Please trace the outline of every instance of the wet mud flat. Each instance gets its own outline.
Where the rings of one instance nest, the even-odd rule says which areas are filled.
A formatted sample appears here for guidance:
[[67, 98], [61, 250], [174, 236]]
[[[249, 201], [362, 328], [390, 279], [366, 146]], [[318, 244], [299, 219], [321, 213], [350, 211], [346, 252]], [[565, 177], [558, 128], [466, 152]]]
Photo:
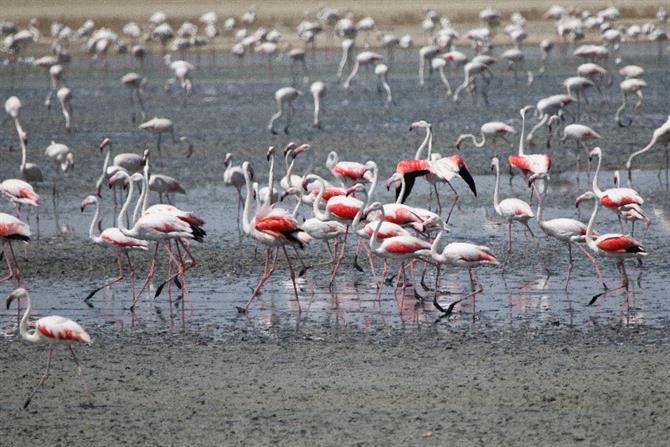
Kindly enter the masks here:
[[0, 433], [5, 446], [34, 444], [65, 445], [340, 445], [574, 445], [582, 442], [589, 445], [663, 445], [670, 429], [670, 385], [666, 374], [670, 355], [668, 331], [650, 328], [594, 327], [579, 330], [549, 325], [538, 329], [496, 330], [476, 327], [440, 332], [429, 329], [413, 336], [360, 334], [314, 326], [293, 330], [248, 331], [221, 339], [208, 338], [203, 331], [182, 334], [121, 332], [97, 337], [91, 346], [77, 350], [95, 394], [92, 406], [88, 405], [74, 369], [63, 351], [58, 349], [52, 375], [27, 412], [18, 409], [40, 376], [45, 355], [44, 348], [0, 338], [0, 379], [3, 384], [0, 405]]

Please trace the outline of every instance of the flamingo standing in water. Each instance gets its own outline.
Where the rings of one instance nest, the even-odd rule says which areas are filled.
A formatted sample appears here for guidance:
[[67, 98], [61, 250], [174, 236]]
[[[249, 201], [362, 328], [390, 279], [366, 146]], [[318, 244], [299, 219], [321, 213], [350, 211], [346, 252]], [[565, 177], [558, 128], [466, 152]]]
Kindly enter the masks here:
[[31, 297], [25, 289], [17, 287], [6, 299], [6, 306], [8, 310], [14, 300], [27, 300], [27, 306], [19, 326], [19, 332], [22, 338], [32, 343], [48, 343], [48, 360], [45, 373], [35, 388], [24, 403], [23, 408], [27, 408], [37, 392], [48, 378], [53, 355], [53, 347], [58, 344], [67, 346], [77, 367], [78, 373], [82, 381], [84, 389], [91, 400], [93, 396], [83, 376], [83, 371], [80, 363], [71, 345], [78, 342], [90, 343], [91, 339], [89, 334], [78, 324], [72, 320], [58, 316], [49, 316], [41, 318], [36, 322], [34, 331], [29, 330], [28, 323], [32, 309]]
[[483, 147], [489, 140], [494, 147], [499, 137], [504, 141], [512, 147], [513, 147], [513, 143], [506, 138], [507, 135], [512, 135], [516, 134], [516, 130], [511, 126], [502, 122], [492, 121], [494, 122], [488, 122], [482, 125], [480, 129], [480, 134], [481, 140], [477, 142], [475, 134], [460, 134], [455, 144], [456, 148], [460, 150], [462, 145], [466, 140], [470, 140], [477, 148]]
[[354, 65], [350, 74], [343, 84], [345, 90], [349, 90], [352, 81], [357, 74], [360, 67], [364, 65], [368, 71], [370, 64], [376, 64], [384, 59], [382, 55], [371, 51], [363, 51], [357, 55]]
[[54, 172], [52, 192], [52, 200], [55, 212], [57, 208], [57, 179], [67, 174], [70, 170], [74, 168], [74, 154], [68, 146], [52, 141], [45, 151], [46, 156], [51, 159]]
[[[586, 144], [586, 141], [603, 138], [590, 127], [580, 124], [570, 124], [563, 129], [563, 134], [560, 139], [560, 143], [564, 143], [568, 140], [573, 140], [577, 146], [576, 149], [576, 163], [577, 177], [579, 180], [580, 166], [580, 161], [581, 157], [579, 147], [580, 146], [587, 152], [587, 158], [590, 151]], [[590, 175], [591, 167], [590, 159], [589, 157], [588, 170]]]
[[[430, 257], [430, 252], [431, 244], [428, 242], [413, 236], [402, 235], [385, 238], [380, 243], [378, 235], [385, 220], [385, 215], [384, 206], [379, 202], [375, 202], [366, 208], [364, 212], [365, 217], [372, 212], [379, 212], [382, 216], [378, 219], [376, 228], [370, 237], [369, 244], [370, 251], [376, 255], [386, 259], [398, 259], [402, 261], [398, 275], [403, 274], [403, 290], [406, 284], [405, 275], [405, 266], [404, 261], [408, 259], [423, 257]], [[380, 283], [376, 286], [381, 289], [389, 269], [385, 261]], [[415, 278], [412, 278], [412, 283], [416, 284]]]
[[529, 204], [517, 198], [508, 198], [500, 201], [499, 196], [499, 185], [500, 181], [499, 162], [498, 157], [493, 157], [491, 164], [491, 169], [496, 171], [496, 181], [493, 196], [494, 208], [497, 214], [508, 222], [508, 254], [512, 249], [512, 242], [511, 233], [512, 223], [515, 221], [519, 222], [525, 226], [534, 238], [534, 235], [528, 224], [529, 219], [535, 217]]
[[600, 189], [598, 179], [602, 161], [602, 152], [601, 148], [597, 147], [590, 152], [589, 157], [597, 156], [598, 160], [597, 167], [592, 182], [592, 188], [594, 193], [602, 205], [619, 214], [619, 221], [623, 232], [623, 225], [621, 221], [620, 208], [632, 205], [642, 205], [645, 201], [634, 189], [617, 187], [608, 189], [604, 191]]
[[617, 110], [615, 116], [615, 121], [618, 126], [623, 127], [629, 127], [632, 123], [632, 118], [629, 118], [628, 124], [623, 124], [621, 117], [621, 115], [627, 105], [628, 97], [634, 94], [638, 96], [638, 101], [633, 108], [637, 112], [642, 105], [643, 97], [642, 89], [648, 85], [644, 80], [636, 78], [628, 78], [620, 83], [620, 88], [622, 92], [622, 104]]
[[321, 129], [322, 127], [320, 119], [321, 103], [322, 99], [325, 97], [327, 90], [324, 82], [320, 81], [314, 81], [310, 86], [310, 91], [313, 97], [314, 105], [314, 114], [313, 127]]
[[284, 128], [284, 133], [288, 135], [288, 131], [293, 113], [295, 113], [295, 106], [293, 105], [294, 101], [300, 97], [303, 93], [299, 90], [293, 87], [284, 87], [277, 90], [274, 95], [278, 110], [272, 117], [268, 125], [268, 130], [273, 134], [278, 134], [274, 128], [274, 123], [283, 116], [285, 107], [287, 108], [287, 113], [286, 124]]
[[242, 197], [241, 190], [244, 185], [244, 174], [241, 165], [236, 166], [232, 164], [233, 155], [231, 153], [227, 153], [224, 159], [224, 163], [225, 169], [223, 175], [224, 186], [231, 186], [235, 188], [238, 196], [237, 219], [238, 227], [240, 220], [240, 211], [242, 207], [243, 198]]
[[157, 149], [159, 157], [161, 154], [161, 146], [162, 134], [167, 133], [171, 134], [173, 143], [176, 145], [177, 141], [175, 137], [173, 122], [169, 119], [165, 118], [154, 117], [154, 118], [139, 125], [139, 129], [142, 129], [157, 135]]
[[534, 108], [533, 106], [525, 106], [519, 111], [522, 119], [522, 126], [517, 155], [509, 155], [508, 160], [510, 167], [516, 168], [522, 171], [525, 176], [531, 175], [536, 175], [547, 174], [551, 167], [551, 158], [550, 154], [524, 154], [525, 140], [525, 129], [526, 115], [528, 111]]
[[[435, 293], [433, 301], [434, 306], [446, 316], [450, 314], [456, 304], [470, 297], [474, 298], [479, 293], [483, 292], [483, 288], [474, 268], [483, 265], [498, 265], [498, 261], [495, 255], [489, 247], [463, 242], [455, 242], [447, 244], [441, 251], [437, 249], [444, 231], [440, 231], [438, 235], [432, 243], [430, 253], [432, 260], [437, 264], [435, 282]], [[440, 270], [442, 265], [457, 268], [467, 268], [471, 283], [471, 291], [451, 303], [446, 309], [438, 303], [439, 293]]]
[[72, 119], [72, 108], [71, 106], [72, 94], [70, 89], [66, 87], [63, 87], [58, 90], [56, 95], [58, 100], [64, 117], [65, 123], [65, 128], [67, 133], [70, 133], [72, 131], [72, 127], [71, 123]]
[[597, 255], [613, 258], [617, 261], [617, 266], [620, 273], [622, 282], [621, 285], [611, 289], [606, 289], [604, 292], [594, 295], [588, 305], [594, 304], [597, 299], [605, 293], [616, 290], [623, 289], [628, 290], [628, 278], [625, 269], [624, 260], [632, 258], [639, 258], [647, 255], [645, 248], [637, 241], [628, 235], [613, 233], [604, 234], [594, 239], [593, 234], [593, 229], [598, 212], [598, 208], [600, 203], [596, 200], [594, 204], [594, 208], [587, 227], [586, 236], [585, 234], [587, 246]]
[[[135, 273], [131, 259], [128, 250], [147, 250], [148, 243], [144, 240], [136, 239], [125, 235], [121, 232], [120, 227], [110, 227], [101, 232], [98, 229], [100, 225], [101, 219], [100, 203], [98, 197], [94, 195], [88, 195], [82, 202], [80, 206], [82, 213], [88, 205], [96, 205], [96, 210], [89, 231], [89, 237], [95, 244], [114, 249], [117, 255], [118, 269], [117, 276], [109, 281], [91, 291], [84, 301], [87, 302], [99, 291], [123, 280], [123, 259], [124, 255], [128, 264], [132, 293], [134, 302], [136, 300], [135, 293]], [[128, 188], [133, 188], [134, 183], [131, 178]]]
[[2, 194], [16, 206], [16, 214], [19, 219], [21, 218], [21, 205], [24, 204], [29, 205], [34, 207], [38, 207], [40, 198], [29, 183], [19, 179], [8, 179], [0, 183], [0, 193]]
[[142, 87], [147, 80], [135, 72], [131, 72], [126, 74], [121, 78], [121, 82], [129, 89], [130, 93], [131, 123], [135, 124], [136, 120], [134, 101], [134, 96], [136, 96], [141, 112], [141, 118], [143, 122], [146, 118], [146, 113], [142, 98]]
[[[5, 213], [0, 213], [0, 239], [2, 242], [2, 252], [8, 267], [8, 275], [0, 279], [0, 283], [12, 278], [16, 279], [17, 287], [20, 285], [20, 269], [13, 250], [12, 241], [19, 240], [26, 242], [30, 241], [31, 232], [29, 226], [18, 218]], [[13, 268], [7, 252], [8, 247], [14, 266]]]
[[568, 248], [568, 270], [564, 288], [567, 290], [573, 268], [573, 260], [572, 251], [573, 243], [591, 261], [602, 284], [606, 287], [597, 261], [580, 243], [585, 242], [586, 229], [586, 225], [576, 219], [566, 218], [558, 218], [547, 220], [544, 219], [544, 202], [547, 190], [547, 175], [533, 176], [531, 183], [540, 179], [545, 183], [538, 201], [537, 214], [537, 221], [541, 229], [546, 235], [566, 244]]
[[643, 148], [630, 155], [625, 165], [628, 172], [628, 183], [631, 184], [632, 180], [632, 162], [634, 158], [648, 151], [657, 143], [663, 144], [665, 147], [665, 168], [666, 184], [668, 184], [668, 171], [670, 163], [670, 159], [668, 149], [668, 145], [670, 142], [670, 114], [665, 123], [656, 129], [653, 132], [651, 141]]
[[251, 205], [252, 197], [250, 171], [250, 166], [248, 162], [243, 162], [242, 169], [244, 174], [246, 187], [246, 196], [243, 217], [243, 228], [245, 233], [260, 243], [268, 247], [266, 253], [263, 272], [245, 307], [238, 307], [238, 311], [246, 314], [253, 299], [259, 294], [261, 288], [274, 271], [277, 255], [271, 265], [271, 253], [274, 248], [283, 250], [289, 269], [290, 275], [299, 312], [300, 312], [300, 305], [294, 271], [286, 249], [286, 245], [292, 245], [302, 248], [309, 241], [307, 235], [299, 226], [295, 218], [287, 211], [272, 207], [271, 203], [263, 203], [260, 208], [256, 210], [255, 217], [251, 217]]

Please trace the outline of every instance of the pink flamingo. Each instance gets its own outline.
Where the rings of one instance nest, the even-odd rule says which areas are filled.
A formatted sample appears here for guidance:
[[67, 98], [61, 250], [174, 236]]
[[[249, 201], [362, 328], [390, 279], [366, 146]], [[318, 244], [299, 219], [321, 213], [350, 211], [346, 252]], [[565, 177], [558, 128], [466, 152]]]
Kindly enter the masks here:
[[[602, 136], [589, 127], [581, 124], [570, 124], [563, 129], [563, 134], [560, 139], [560, 143], [564, 143], [568, 140], [574, 140], [577, 146], [576, 157], [576, 168], [578, 177], [579, 179], [580, 165], [580, 160], [579, 145], [587, 152], [587, 157], [590, 151], [586, 144], [586, 141], [596, 139], [602, 138]], [[589, 160], [588, 170], [590, 174], [591, 169], [591, 165]]]
[[302, 248], [308, 241], [307, 235], [299, 226], [295, 218], [287, 211], [275, 208], [268, 202], [262, 204], [261, 208], [256, 210], [255, 217], [251, 217], [251, 205], [252, 197], [250, 171], [249, 162], [244, 162], [242, 166], [245, 178], [246, 190], [246, 196], [243, 217], [243, 228], [245, 233], [260, 243], [268, 247], [266, 253], [263, 273], [244, 308], [238, 306], [238, 311], [246, 314], [251, 303], [258, 294], [261, 288], [274, 271], [277, 256], [276, 254], [270, 266], [271, 253], [274, 248], [283, 250], [289, 269], [290, 275], [299, 312], [300, 312], [300, 305], [294, 271], [286, 249], [286, 245], [292, 245]]
[[648, 151], [657, 143], [663, 144], [665, 147], [665, 159], [666, 183], [668, 183], [668, 170], [670, 163], [670, 159], [668, 151], [668, 145], [670, 142], [670, 114], [665, 123], [656, 129], [653, 132], [651, 141], [643, 148], [630, 155], [625, 165], [628, 172], [628, 179], [629, 187], [632, 180], [632, 173], [631, 168], [633, 159], [638, 156]]
[[21, 205], [25, 204], [35, 207], [39, 206], [40, 197], [29, 183], [19, 179], [8, 179], [0, 183], [0, 193], [1, 193], [16, 206], [16, 214], [19, 219], [21, 218]]
[[92, 400], [93, 396], [83, 376], [83, 371], [78, 359], [71, 345], [78, 342], [90, 343], [91, 339], [88, 333], [77, 323], [72, 320], [58, 316], [47, 316], [37, 320], [34, 331], [29, 331], [28, 322], [32, 309], [31, 297], [25, 289], [17, 287], [6, 299], [6, 306], [8, 310], [13, 301], [23, 299], [28, 302], [25, 312], [20, 322], [19, 331], [22, 338], [32, 343], [48, 343], [48, 360], [45, 373], [35, 388], [24, 403], [23, 408], [27, 408], [37, 392], [48, 378], [53, 355], [53, 347], [58, 344], [67, 346], [77, 367], [78, 373], [82, 381], [85, 391]]
[[[0, 278], [0, 283], [12, 278], [16, 279], [17, 287], [20, 285], [20, 270], [12, 245], [12, 241], [18, 240], [26, 242], [30, 241], [31, 232], [29, 226], [18, 218], [5, 213], [0, 213], [0, 240], [2, 240], [2, 252], [5, 258], [8, 268], [8, 274], [5, 278]], [[6, 249], [9, 248], [14, 266], [13, 269]]]
[[[99, 291], [116, 283], [123, 280], [123, 257], [125, 256], [128, 264], [132, 293], [134, 302], [136, 300], [135, 293], [135, 273], [131, 259], [128, 251], [134, 249], [147, 250], [147, 241], [125, 236], [121, 231], [120, 227], [110, 227], [101, 232], [98, 230], [101, 220], [100, 202], [97, 196], [89, 195], [82, 202], [80, 206], [82, 213], [87, 206], [94, 204], [96, 208], [95, 214], [91, 223], [89, 231], [89, 237], [95, 244], [114, 249], [117, 255], [118, 269], [117, 276], [101, 286], [94, 289], [88, 294], [84, 301], [88, 303], [91, 298]], [[133, 183], [131, 180], [129, 188], [133, 188]]]
[[368, 171], [368, 167], [363, 163], [348, 161], [340, 161], [337, 152], [331, 151], [328, 155], [326, 163], [326, 167], [329, 169], [333, 176], [339, 180], [343, 186], [351, 185], [363, 180], [368, 181], [372, 181], [372, 173]]

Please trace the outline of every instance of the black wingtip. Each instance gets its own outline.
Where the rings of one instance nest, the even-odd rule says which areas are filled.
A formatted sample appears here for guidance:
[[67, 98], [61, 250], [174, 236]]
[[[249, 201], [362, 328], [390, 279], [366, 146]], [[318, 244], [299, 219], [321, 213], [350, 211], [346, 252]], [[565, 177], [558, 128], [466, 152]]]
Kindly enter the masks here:
[[475, 197], [477, 197], [477, 193], [476, 186], [474, 179], [467, 168], [464, 165], [460, 167], [459, 171], [459, 175], [468, 185], [472, 192]]

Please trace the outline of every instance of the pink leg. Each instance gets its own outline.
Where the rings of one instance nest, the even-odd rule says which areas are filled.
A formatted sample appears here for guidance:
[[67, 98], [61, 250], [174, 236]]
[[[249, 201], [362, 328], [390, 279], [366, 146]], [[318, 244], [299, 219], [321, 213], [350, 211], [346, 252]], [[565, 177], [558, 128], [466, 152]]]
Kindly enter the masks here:
[[14, 253], [12, 245], [10, 241], [8, 244], [14, 265], [14, 279], [15, 277], [17, 287], [20, 287], [20, 272], [19, 265], [16, 259], [15, 253]]
[[253, 300], [258, 294], [261, 288], [267, 279], [271, 274], [270, 269], [269, 271], [271, 252], [272, 251], [269, 247], [266, 251], [266, 256], [265, 256], [263, 272], [259, 279], [259, 280], [250, 297], [244, 308], [238, 308], [239, 311], [245, 313], [247, 312], [250, 305]]
[[2, 252], [6, 262], [8, 269], [8, 275], [2, 278], [0, 278], [0, 283], [10, 279], [14, 277], [13, 269], [10, 261], [10, 257], [6, 249], [8, 242], [3, 242], [2, 248]]
[[297, 286], [295, 280], [295, 273], [294, 271], [286, 250], [285, 245], [282, 245], [282, 249], [283, 251], [289, 268], [290, 276], [292, 283], [296, 300], [298, 306], [298, 310], [299, 314], [301, 312], [301, 308], [299, 299], [298, 295]]
[[584, 254], [591, 262], [593, 264], [599, 279], [604, 288], [607, 289], [607, 286], [604, 280], [598, 263], [594, 256], [593, 256], [580, 244], [576, 244], [576, 245]]
[[569, 285], [573, 268], [572, 243], [568, 242], [568, 269], [564, 289], [567, 290]]
[[508, 221], [508, 253], [511, 253], [512, 249], [512, 236], [511, 232], [512, 226], [511, 220], [509, 223]]
[[28, 407], [36, 393], [41, 387], [49, 376], [50, 366], [52, 361], [53, 353], [53, 346], [49, 344], [48, 351], [48, 359], [46, 368], [45, 372], [43, 376], [25, 402], [23, 406], [24, 410]]
[[342, 245], [342, 249], [336, 263], [334, 265], [329, 284], [329, 289], [333, 287], [336, 275], [340, 265], [345, 256], [345, 251], [347, 243], [347, 239], [349, 228], [347, 225], [345, 232]]
[[131, 306], [130, 310], [134, 310], [137, 301], [153, 278], [156, 268], [156, 263], [158, 252], [159, 247], [159, 243], [160, 242], [156, 241], [154, 251], [151, 262], [150, 268], [144, 283], [143, 284], [134, 301]]

